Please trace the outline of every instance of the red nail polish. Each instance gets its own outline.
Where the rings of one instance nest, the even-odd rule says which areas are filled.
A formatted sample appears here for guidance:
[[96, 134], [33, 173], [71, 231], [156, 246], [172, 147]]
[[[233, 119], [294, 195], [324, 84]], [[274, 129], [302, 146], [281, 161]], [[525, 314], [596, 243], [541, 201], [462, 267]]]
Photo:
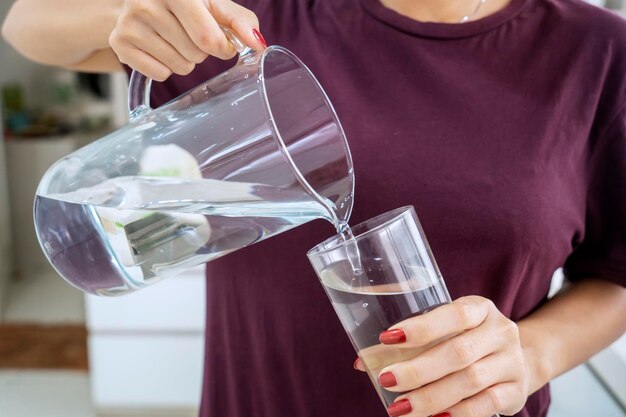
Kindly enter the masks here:
[[359, 359], [358, 356], [353, 365], [353, 366], [355, 370], [359, 370], [358, 365], [360, 361], [360, 357]]
[[383, 331], [379, 336], [379, 341], [384, 344], [395, 344], [402, 343], [406, 341], [406, 336], [405, 332], [401, 329], [395, 329], [393, 330]]
[[451, 414], [446, 412], [444, 413], [438, 414], [431, 417], [451, 417]]
[[383, 372], [379, 377], [379, 384], [383, 387], [387, 388], [388, 387], [392, 387], [398, 384], [396, 378], [393, 373], [389, 372]]
[[267, 47], [267, 44], [264, 38], [260, 32], [255, 28], [253, 28], [253, 34], [256, 39], [265, 47]]
[[402, 399], [391, 404], [387, 409], [387, 411], [390, 417], [395, 417], [410, 413], [412, 409], [411, 405], [408, 399]]

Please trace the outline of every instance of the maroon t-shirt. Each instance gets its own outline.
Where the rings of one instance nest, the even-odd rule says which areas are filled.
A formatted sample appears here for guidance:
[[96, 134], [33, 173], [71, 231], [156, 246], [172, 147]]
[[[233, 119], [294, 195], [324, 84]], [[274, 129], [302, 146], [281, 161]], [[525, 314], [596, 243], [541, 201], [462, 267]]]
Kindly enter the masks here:
[[[621, 18], [577, 0], [514, 0], [502, 11], [483, 19], [463, 24], [421, 23], [397, 14], [374, 0], [248, 0], [240, 2], [257, 13], [267, 42], [284, 46], [298, 55], [320, 80], [336, 109], [348, 137], [356, 172], [356, 194], [352, 225], [403, 204], [415, 206], [452, 297], [475, 294], [491, 298], [505, 315], [518, 321], [545, 303], [553, 271], [562, 265], [570, 279], [601, 277], [626, 286], [626, 24]], [[335, 232], [320, 219], [207, 264], [207, 351], [201, 417], [381, 417], [387, 415], [367, 376], [351, 368], [356, 355], [308, 261], [306, 251]], [[209, 59], [187, 77], [175, 77], [153, 88], [153, 102], [162, 103], [229, 67], [233, 63]], [[545, 417], [550, 395], [546, 387], [530, 397], [519, 417]]]

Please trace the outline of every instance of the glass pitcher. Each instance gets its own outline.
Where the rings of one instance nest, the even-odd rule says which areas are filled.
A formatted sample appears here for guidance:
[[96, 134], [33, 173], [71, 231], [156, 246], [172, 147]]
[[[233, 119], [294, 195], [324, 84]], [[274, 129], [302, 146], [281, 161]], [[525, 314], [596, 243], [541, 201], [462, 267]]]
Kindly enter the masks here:
[[151, 81], [136, 71], [131, 75], [129, 89], [130, 121], [128, 125], [74, 152], [55, 163], [42, 178], [36, 195], [34, 213], [37, 235], [45, 255], [61, 276], [77, 288], [92, 294], [113, 295], [128, 293], [317, 218], [325, 218], [335, 223], [348, 220], [353, 204], [354, 177], [351, 157], [342, 127], [328, 98], [313, 75], [297, 57], [285, 48], [274, 45], [258, 53], [246, 47], [226, 28], [225, 33], [240, 54], [234, 67], [185, 93], [157, 109], [151, 109], [149, 103]]

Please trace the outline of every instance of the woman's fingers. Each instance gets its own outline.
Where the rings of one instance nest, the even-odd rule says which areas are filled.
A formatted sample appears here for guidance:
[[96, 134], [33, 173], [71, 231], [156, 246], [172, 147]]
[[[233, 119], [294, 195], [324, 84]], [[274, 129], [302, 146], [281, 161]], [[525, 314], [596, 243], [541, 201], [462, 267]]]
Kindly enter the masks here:
[[357, 357], [357, 358], [353, 364], [354, 369], [362, 372], [366, 372], [366, 369], [363, 363], [359, 357]]
[[210, 12], [205, 3], [193, 0], [188, 1], [170, 0], [168, 3], [173, 13], [180, 22], [188, 35], [197, 47], [205, 53], [223, 59], [229, 59], [236, 55], [236, 50], [228, 40], [217, 22]]
[[195, 63], [189, 61], [183, 56], [171, 45], [155, 33], [155, 36], [151, 43], [142, 45], [142, 48], [145, 52], [154, 57], [158, 57], [159, 61], [170, 69], [174, 74], [185, 75], [191, 73], [195, 66]]
[[171, 12], [164, 10], [162, 14], [151, 23], [153, 28], [162, 38], [176, 49], [187, 61], [198, 64], [204, 61], [209, 55], [198, 48], [186, 32], [181, 24]]
[[413, 398], [409, 396], [401, 396], [387, 408], [388, 412], [391, 416], [414, 417], [422, 417], [426, 415], [443, 416], [486, 417], [492, 417], [499, 413], [507, 415], [512, 415], [520, 411], [526, 401], [526, 396], [520, 395], [521, 391], [518, 385], [514, 383], [509, 382], [494, 385], [469, 398], [463, 400], [449, 408], [441, 409], [437, 411], [422, 411], [424, 408], [419, 405], [420, 398]]
[[230, 0], [214, 1], [209, 3], [211, 13], [219, 24], [229, 28], [234, 31], [243, 43], [256, 50], [261, 50], [268, 46], [258, 30], [259, 26], [259, 22], [257, 16], [251, 11]]
[[476, 417], [491, 417], [498, 413], [505, 415], [513, 415], [520, 411], [525, 403], [527, 398], [526, 394], [519, 384], [509, 382], [495, 385], [490, 387], [476, 395], [461, 401], [452, 407], [446, 410], [451, 416]]
[[236, 33], [246, 45], [258, 50], [263, 49], [265, 45], [258, 31], [258, 21], [254, 13], [229, 0], [125, 0], [124, 8], [109, 39], [112, 48], [122, 62], [152, 78], [162, 81], [172, 73], [183, 75], [190, 73], [197, 64], [205, 60], [209, 54], [222, 59], [232, 58], [237, 52], [224, 33], [220, 26], [228, 27]]
[[[148, 77], [157, 81], [165, 81], [173, 72], [166, 66], [145, 52], [129, 45], [124, 45], [123, 47], [114, 49], [120, 61], [121, 62], [130, 66]], [[113, 45], [116, 41], [112, 40], [110, 45]]]
[[[519, 330], [516, 324], [498, 311], [491, 301], [481, 297], [474, 296], [462, 298], [422, 315], [405, 320], [382, 333], [380, 338], [386, 347], [395, 347], [401, 359], [388, 361], [388, 365], [378, 374], [380, 386], [392, 392], [407, 392], [388, 408], [389, 415], [419, 417], [449, 412], [452, 416], [489, 417], [496, 413], [513, 414], [521, 409], [528, 395], [528, 380], [526, 358], [520, 342]], [[358, 354], [367, 363], [362, 351]]]
[[149, 77], [159, 81], [164, 81], [173, 73], [185, 75], [193, 70], [195, 63], [189, 60], [159, 34], [155, 28], [155, 22], [164, 20], [171, 15], [160, 2], [148, 0], [143, 1], [135, 0], [127, 0], [124, 10], [120, 15], [116, 26], [109, 38], [109, 43], [121, 62], [126, 64]]
[[435, 346], [407, 361], [395, 363], [383, 369], [380, 374], [382, 380], [385, 373], [393, 374], [396, 384], [392, 386], [386, 387], [389, 391], [402, 392], [421, 387], [455, 372], [466, 369], [471, 365], [499, 350], [508, 339], [500, 332], [492, 332], [492, 326], [486, 326], [462, 333]]
[[403, 321], [393, 326], [387, 331], [381, 333], [380, 338], [381, 343], [388, 344], [396, 344], [400, 347], [418, 347], [436, 343], [453, 335], [476, 327], [486, 320], [489, 314], [495, 307], [490, 300], [475, 296], [461, 297], [450, 304], [443, 305], [427, 313]]
[[[400, 397], [409, 399], [413, 410], [418, 415], [434, 415], [494, 385], [511, 381], [517, 373], [510, 369], [510, 364], [508, 356], [501, 354], [495, 354], [487, 357], [458, 372], [453, 373]], [[462, 416], [465, 414], [457, 414]]]
[[135, 21], [125, 26], [120, 32], [116, 30], [111, 34], [110, 42], [121, 61], [137, 69], [137, 64], [135, 60], [144, 55], [135, 53], [138, 49], [149, 55], [166, 67], [173, 73], [184, 75], [189, 74], [193, 69], [195, 64], [187, 60], [171, 45], [155, 32], [147, 25], [142, 22]]

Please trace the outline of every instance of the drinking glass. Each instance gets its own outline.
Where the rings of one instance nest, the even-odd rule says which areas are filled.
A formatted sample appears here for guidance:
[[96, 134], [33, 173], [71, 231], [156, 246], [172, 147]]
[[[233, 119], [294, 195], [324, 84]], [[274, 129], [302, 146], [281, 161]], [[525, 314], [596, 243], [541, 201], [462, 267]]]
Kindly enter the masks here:
[[402, 348], [380, 344], [379, 339], [380, 333], [402, 320], [424, 313], [451, 301], [442, 277], [412, 206], [395, 209], [368, 220], [352, 228], [354, 239], [346, 239], [340, 233], [309, 250], [308, 256], [342, 324], [367, 371], [382, 401], [388, 406], [401, 394], [382, 389], [378, 383], [378, 376], [382, 369], [390, 364], [414, 357], [423, 349]]
[[378, 376], [383, 369], [393, 363], [410, 359], [430, 347], [406, 348], [381, 344], [378, 339], [381, 332], [401, 321], [430, 311], [439, 306], [451, 302], [446, 286], [413, 207], [405, 206], [380, 215], [351, 228], [353, 238], [348, 238], [343, 234], [338, 234], [311, 249], [307, 255], [321, 282], [337, 314], [383, 403], [388, 407], [401, 393], [387, 391], [378, 384]]

